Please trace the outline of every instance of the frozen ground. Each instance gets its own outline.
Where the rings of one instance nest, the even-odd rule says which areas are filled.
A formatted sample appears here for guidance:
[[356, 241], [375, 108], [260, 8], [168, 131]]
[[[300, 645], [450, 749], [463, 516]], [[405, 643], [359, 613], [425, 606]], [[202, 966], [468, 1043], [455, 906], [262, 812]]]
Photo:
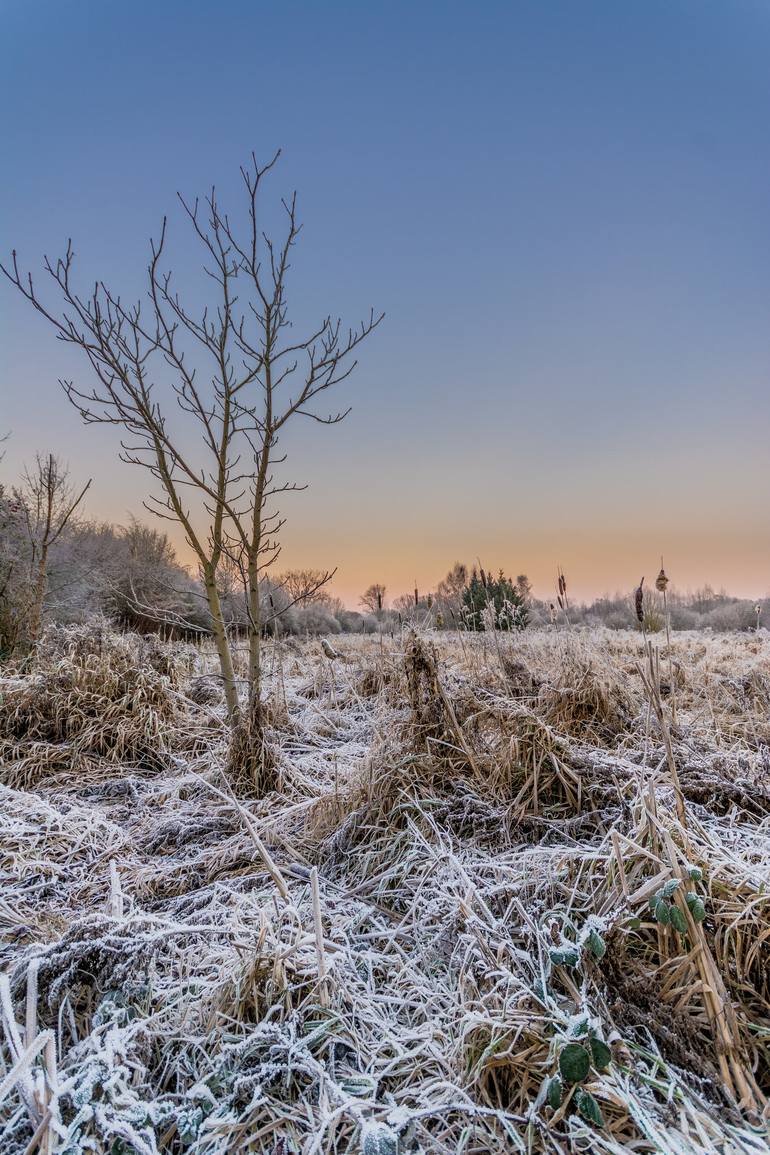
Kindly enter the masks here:
[[32, 671], [0, 674], [0, 998], [2, 1005], [0, 1152], [227, 1153], [426, 1152], [765, 1152], [770, 1065], [770, 637], [679, 635], [652, 672], [639, 635], [539, 631], [513, 637], [333, 638], [339, 657], [327, 658], [318, 641], [269, 643], [267, 658], [271, 742], [279, 757], [281, 790], [265, 798], [232, 800], [222, 774], [227, 733], [210, 655], [117, 635], [99, 626], [50, 633]]

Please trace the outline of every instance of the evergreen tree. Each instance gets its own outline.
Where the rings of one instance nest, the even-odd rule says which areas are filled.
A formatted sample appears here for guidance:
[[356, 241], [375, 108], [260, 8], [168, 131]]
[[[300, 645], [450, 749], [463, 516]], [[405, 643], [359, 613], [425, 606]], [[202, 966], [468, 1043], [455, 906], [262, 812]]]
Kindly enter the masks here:
[[528, 625], [528, 611], [525, 601], [516, 585], [500, 570], [496, 579], [482, 569], [478, 571], [474, 568], [462, 594], [462, 616], [465, 627], [470, 630], [479, 631], [491, 628], [506, 630], [522, 630]]

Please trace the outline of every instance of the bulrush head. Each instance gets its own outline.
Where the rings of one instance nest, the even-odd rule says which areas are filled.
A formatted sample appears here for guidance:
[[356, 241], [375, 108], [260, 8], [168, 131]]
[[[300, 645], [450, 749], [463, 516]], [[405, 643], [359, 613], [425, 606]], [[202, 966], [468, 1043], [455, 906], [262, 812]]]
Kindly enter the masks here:
[[645, 578], [642, 577], [638, 586], [635, 591], [634, 598], [636, 617], [640, 624], [644, 623], [643, 585], [644, 579]]

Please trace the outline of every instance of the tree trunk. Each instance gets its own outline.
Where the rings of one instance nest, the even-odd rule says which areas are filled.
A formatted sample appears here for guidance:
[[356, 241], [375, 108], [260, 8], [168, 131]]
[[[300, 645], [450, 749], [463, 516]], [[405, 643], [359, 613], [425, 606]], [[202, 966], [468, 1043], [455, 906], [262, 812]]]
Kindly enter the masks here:
[[259, 594], [259, 576], [257, 563], [253, 561], [249, 565], [249, 587], [248, 591], [249, 629], [248, 703], [246, 710], [234, 728], [228, 763], [229, 777], [236, 792], [246, 793], [261, 797], [277, 786], [276, 765], [269, 746], [265, 739], [265, 712], [261, 697], [261, 632], [262, 624]]
[[35, 584], [32, 603], [30, 610], [28, 632], [28, 643], [31, 647], [38, 639], [42, 617], [42, 610], [45, 592], [47, 573], [47, 545], [42, 547], [37, 570], [37, 576]]
[[248, 672], [249, 690], [249, 725], [261, 730], [262, 721], [261, 688], [261, 609], [259, 591], [259, 574], [256, 559], [249, 566], [249, 668]]
[[204, 578], [207, 597], [223, 682], [229, 722], [234, 726], [238, 723], [240, 712], [237, 685], [231, 650], [227, 636], [219, 595], [216, 584], [216, 576], [212, 573], [205, 573]]
[[278, 786], [277, 765], [265, 735], [265, 714], [258, 687], [251, 685], [247, 709], [233, 728], [227, 764], [228, 777], [235, 794], [262, 797]]

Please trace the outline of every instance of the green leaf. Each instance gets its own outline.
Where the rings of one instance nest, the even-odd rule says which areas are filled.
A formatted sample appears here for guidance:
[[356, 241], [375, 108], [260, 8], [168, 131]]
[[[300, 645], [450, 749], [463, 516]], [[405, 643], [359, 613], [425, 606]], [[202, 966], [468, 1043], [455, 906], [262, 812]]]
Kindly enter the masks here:
[[666, 901], [660, 900], [653, 909], [656, 920], [661, 925], [668, 925], [670, 921], [670, 913], [671, 907]]
[[588, 1050], [582, 1045], [578, 1043], [567, 1043], [559, 1055], [559, 1069], [564, 1080], [569, 1083], [576, 1083], [582, 1081], [588, 1074], [590, 1067], [590, 1056]]
[[587, 941], [588, 946], [592, 953], [597, 959], [601, 959], [606, 952], [606, 944], [602, 936], [597, 931], [592, 930], [588, 936]]
[[575, 1094], [575, 1103], [580, 1114], [583, 1118], [599, 1127], [604, 1125], [603, 1117], [598, 1103], [591, 1093], [582, 1089], [578, 1089]]
[[686, 896], [686, 903], [693, 919], [697, 923], [703, 922], [706, 913], [704, 902], [700, 896], [694, 892], [689, 892]]
[[588, 1034], [590, 1021], [587, 1015], [583, 1017], [573, 1020], [568, 1031], [570, 1037], [575, 1038], [583, 1037]]
[[376, 1090], [376, 1085], [375, 1081], [372, 1077], [361, 1074], [356, 1075], [352, 1075], [348, 1078], [340, 1081], [340, 1085], [342, 1086], [346, 1093], [358, 1097], [367, 1097], [372, 1095]]
[[681, 934], [686, 934], [688, 927], [686, 918], [680, 908], [674, 905], [670, 910], [670, 923], [675, 930]]
[[183, 1146], [189, 1146], [193, 1144], [197, 1138], [204, 1116], [202, 1109], [198, 1107], [193, 1110], [181, 1110], [177, 1116], [177, 1133]]
[[634, 917], [630, 918], [627, 925], [629, 929], [634, 930], [639, 930], [641, 926], [641, 919], [635, 915]]
[[677, 878], [672, 878], [665, 883], [662, 889], [663, 898], [670, 898], [678, 888], [680, 884], [680, 880]]
[[688, 874], [691, 880], [696, 881], [701, 881], [703, 877], [703, 873], [700, 867], [694, 866], [689, 866], [688, 870]]
[[607, 1068], [612, 1060], [612, 1053], [609, 1046], [602, 1040], [592, 1037], [589, 1042], [590, 1051], [594, 1067], [598, 1070], [601, 1071]]
[[555, 1110], [561, 1105], [562, 1099], [562, 1084], [561, 1080], [557, 1075], [548, 1080], [546, 1096], [548, 1105]]
[[580, 953], [577, 947], [571, 946], [560, 948], [555, 948], [549, 951], [549, 955], [551, 962], [555, 965], [562, 965], [574, 968], [579, 964], [580, 958]]

